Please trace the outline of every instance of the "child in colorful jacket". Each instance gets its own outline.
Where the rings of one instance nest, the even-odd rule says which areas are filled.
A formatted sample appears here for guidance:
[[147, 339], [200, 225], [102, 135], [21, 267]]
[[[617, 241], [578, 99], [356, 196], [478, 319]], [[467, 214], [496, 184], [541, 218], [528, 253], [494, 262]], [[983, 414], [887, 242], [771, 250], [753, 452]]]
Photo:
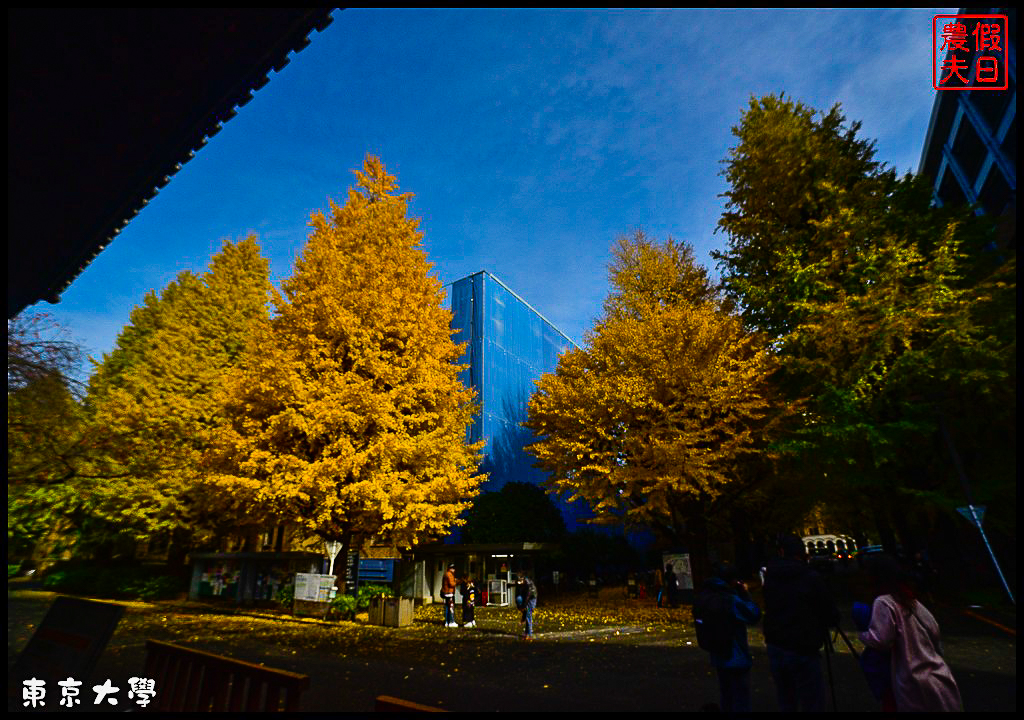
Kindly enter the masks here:
[[476, 588], [472, 576], [467, 576], [461, 587], [462, 601], [463, 605], [462, 612], [463, 627], [468, 628], [475, 628], [474, 610], [476, 597]]

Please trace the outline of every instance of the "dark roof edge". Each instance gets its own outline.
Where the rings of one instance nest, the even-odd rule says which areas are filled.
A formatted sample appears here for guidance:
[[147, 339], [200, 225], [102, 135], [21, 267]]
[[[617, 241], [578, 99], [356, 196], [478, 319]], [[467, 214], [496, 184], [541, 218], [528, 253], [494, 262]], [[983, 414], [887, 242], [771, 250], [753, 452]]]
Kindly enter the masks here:
[[299, 52], [309, 45], [312, 31], [322, 32], [334, 19], [329, 15], [335, 8], [314, 8], [293, 22], [290, 31], [268, 51], [247, 77], [240, 80], [208, 114], [189, 131], [174, 153], [173, 159], [142, 181], [104, 225], [85, 250], [68, 259], [61, 274], [66, 280], [59, 286], [52, 285], [45, 289], [42, 296], [34, 299], [22, 298], [17, 309], [8, 307], [8, 316], [12, 317], [39, 300], [56, 303], [61, 295], [98, 255], [156, 195], [185, 164], [236, 114], [238, 109], [252, 100], [254, 93], [270, 82], [270, 70], [279, 72], [290, 62], [289, 53]]

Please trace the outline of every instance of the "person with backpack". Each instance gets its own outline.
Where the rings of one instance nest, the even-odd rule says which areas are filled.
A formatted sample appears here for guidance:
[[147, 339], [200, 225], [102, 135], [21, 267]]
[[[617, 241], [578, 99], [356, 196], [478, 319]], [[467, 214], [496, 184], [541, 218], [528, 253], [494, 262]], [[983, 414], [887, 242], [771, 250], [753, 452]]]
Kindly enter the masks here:
[[782, 557], [767, 566], [764, 582], [764, 635], [770, 668], [775, 684], [781, 712], [824, 712], [826, 707], [825, 685], [820, 652], [828, 638], [829, 629], [839, 625], [840, 616], [824, 579], [808, 565], [806, 548], [799, 537], [793, 535], [783, 538], [780, 548]]
[[713, 577], [706, 581], [694, 604], [693, 611], [699, 647], [707, 651], [718, 676], [720, 693], [720, 704], [722, 712], [747, 713], [751, 711], [750, 673], [752, 661], [747, 635], [747, 626], [757, 623], [761, 616], [761, 610], [751, 598], [746, 585], [738, 580], [734, 569], [729, 563], [721, 562], [715, 564]]

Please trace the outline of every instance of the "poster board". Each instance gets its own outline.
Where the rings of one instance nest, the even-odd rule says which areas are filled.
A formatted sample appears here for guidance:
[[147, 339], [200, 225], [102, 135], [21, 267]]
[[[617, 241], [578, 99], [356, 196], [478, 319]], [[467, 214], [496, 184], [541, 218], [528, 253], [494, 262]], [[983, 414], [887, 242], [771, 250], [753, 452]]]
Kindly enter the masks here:
[[295, 577], [294, 592], [294, 600], [312, 601], [316, 601], [316, 594], [314, 589], [313, 578], [318, 577], [314, 574], [308, 573], [297, 573]]
[[672, 564], [674, 572], [678, 581], [680, 590], [693, 590], [694, 587], [692, 570], [689, 553], [663, 553], [662, 558], [662, 567]]
[[294, 599], [313, 602], [327, 602], [331, 600], [331, 595], [335, 585], [336, 576], [312, 573], [296, 573]]
[[319, 575], [316, 597], [316, 602], [328, 602], [332, 599], [335, 592], [335, 586], [336, 576], [332, 575]]

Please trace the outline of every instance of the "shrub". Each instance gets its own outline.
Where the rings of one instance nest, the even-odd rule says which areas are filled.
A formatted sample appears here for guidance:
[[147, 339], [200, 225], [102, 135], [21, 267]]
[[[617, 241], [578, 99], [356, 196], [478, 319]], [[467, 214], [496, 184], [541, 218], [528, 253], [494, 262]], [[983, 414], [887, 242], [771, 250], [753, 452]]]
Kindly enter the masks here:
[[68, 564], [49, 573], [43, 580], [43, 587], [50, 590], [73, 594], [80, 594], [111, 598], [127, 598], [149, 600], [173, 597], [188, 588], [184, 577], [160, 574], [152, 569], [137, 565], [106, 566], [102, 567], [86, 564]]
[[289, 608], [293, 605], [294, 599], [294, 584], [288, 583], [279, 588], [276, 599], [282, 606]]
[[183, 591], [183, 584], [180, 579], [170, 576], [155, 576], [137, 583], [133, 588], [138, 597], [144, 600], [151, 600], [171, 598]]
[[97, 574], [94, 569], [70, 566], [63, 569], [50, 572], [43, 581], [43, 587], [51, 590], [75, 594], [95, 594]]
[[356, 602], [356, 606], [359, 611], [368, 609], [372, 598], [382, 595], [389, 598], [394, 596], [392, 589], [388, 586], [376, 585], [367, 585], [359, 588], [358, 596]]
[[47, 589], [55, 590], [64, 588], [66, 585], [66, 572], [62, 571], [55, 571], [46, 576], [43, 581], [43, 587]]
[[353, 619], [357, 610], [357, 597], [342, 594], [335, 597], [331, 602], [329, 608], [330, 615], [349, 620]]

